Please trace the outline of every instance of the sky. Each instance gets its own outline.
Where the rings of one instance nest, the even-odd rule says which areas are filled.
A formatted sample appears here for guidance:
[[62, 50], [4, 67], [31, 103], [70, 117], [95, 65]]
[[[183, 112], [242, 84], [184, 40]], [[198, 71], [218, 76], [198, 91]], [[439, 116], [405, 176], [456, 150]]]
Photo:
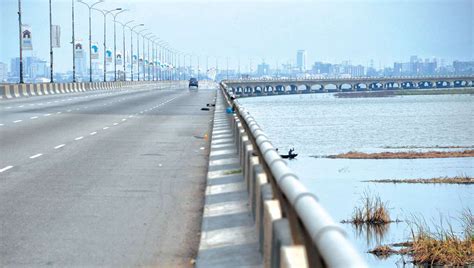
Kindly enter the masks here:
[[[373, 60], [375, 67], [390, 65], [394, 62], [409, 61], [410, 55], [417, 55], [423, 58], [441, 58], [449, 62], [453, 60], [474, 60], [474, 0], [309, 0], [108, 0], [96, 6], [103, 9], [125, 8], [129, 10], [117, 16], [121, 22], [133, 20], [137, 23], [144, 23], [147, 29], [179, 51], [199, 55], [202, 67], [208, 58], [210, 66], [215, 64], [217, 57], [221, 69], [225, 64], [225, 59], [229, 56], [230, 68], [236, 68], [239, 61], [243, 70], [248, 70], [251, 61], [253, 71], [258, 63], [265, 61], [273, 67], [278, 63], [295, 63], [297, 49], [307, 50], [307, 68], [317, 61], [337, 63], [345, 61], [366, 66]], [[22, 0], [23, 23], [32, 26], [34, 52], [25, 52], [25, 56], [33, 55], [49, 61], [48, 0]], [[72, 69], [71, 24], [71, 0], [52, 0], [53, 24], [61, 25], [61, 48], [54, 48], [54, 70], [62, 72]], [[0, 62], [9, 63], [11, 58], [18, 56], [18, 0], [0, 0]], [[76, 17], [75, 30], [76, 39], [88, 40], [88, 10], [83, 4], [75, 2]], [[102, 45], [103, 31], [103, 16], [97, 11], [92, 12], [92, 39]], [[107, 37], [108, 47], [113, 47], [113, 22], [110, 15], [107, 21]], [[122, 27], [117, 25], [117, 47], [122, 48]], [[126, 30], [126, 44], [129, 49], [130, 31]], [[95, 0], [83, 0], [90, 3]], [[196, 56], [192, 62], [196, 65]]]

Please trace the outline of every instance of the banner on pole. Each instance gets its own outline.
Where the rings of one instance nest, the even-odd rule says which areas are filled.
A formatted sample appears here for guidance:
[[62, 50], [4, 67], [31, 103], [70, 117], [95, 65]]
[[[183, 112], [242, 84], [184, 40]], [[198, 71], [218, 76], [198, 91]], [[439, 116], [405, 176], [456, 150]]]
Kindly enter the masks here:
[[83, 58], [83, 45], [81, 40], [77, 41], [75, 41], [75, 57], [78, 58]]
[[97, 42], [93, 42], [91, 46], [91, 59], [98, 59], [99, 57], [99, 47]]
[[113, 52], [109, 49], [107, 49], [106, 52], [106, 61], [107, 63], [111, 63], [113, 58], [112, 53]]
[[122, 63], [123, 58], [122, 54], [119, 50], [116, 55], [116, 64], [118, 65], [122, 65], [123, 61]]
[[60, 26], [58, 25], [53, 25], [51, 26], [52, 36], [52, 47], [55, 48], [59, 48], [60, 46]]
[[22, 50], [33, 50], [32, 43], [32, 35], [31, 28], [29, 25], [23, 24], [22, 27], [22, 35], [21, 33], [22, 39]]

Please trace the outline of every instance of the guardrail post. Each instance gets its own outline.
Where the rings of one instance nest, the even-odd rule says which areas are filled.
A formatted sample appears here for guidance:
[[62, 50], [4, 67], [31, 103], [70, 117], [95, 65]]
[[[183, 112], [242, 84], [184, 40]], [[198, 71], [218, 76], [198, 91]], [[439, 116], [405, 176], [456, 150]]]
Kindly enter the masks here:
[[272, 267], [272, 252], [273, 244], [272, 246], [273, 236], [273, 222], [276, 220], [281, 219], [282, 215], [280, 204], [278, 200], [268, 200], [264, 202], [264, 215], [263, 219], [264, 229], [263, 233], [264, 237], [263, 240], [264, 244], [263, 249], [264, 267], [268, 268]]
[[281, 248], [280, 257], [280, 262], [279, 267], [282, 268], [305, 268], [309, 267], [307, 260], [305, 248], [306, 247], [299, 245], [295, 246], [284, 246]]

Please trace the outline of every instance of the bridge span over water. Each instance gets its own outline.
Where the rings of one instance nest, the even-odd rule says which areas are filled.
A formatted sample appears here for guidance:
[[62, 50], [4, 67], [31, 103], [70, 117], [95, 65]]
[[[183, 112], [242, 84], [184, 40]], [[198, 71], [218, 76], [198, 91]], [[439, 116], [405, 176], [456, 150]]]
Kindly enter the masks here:
[[462, 76], [443, 76], [395, 77], [369, 77], [347, 78], [326, 78], [304, 79], [258, 79], [230, 80], [224, 81], [231, 92], [240, 97], [267, 95], [277, 95], [292, 94], [315, 93], [353, 91], [395, 90], [426, 89], [470, 88], [474, 87], [474, 75], [466, 75]]

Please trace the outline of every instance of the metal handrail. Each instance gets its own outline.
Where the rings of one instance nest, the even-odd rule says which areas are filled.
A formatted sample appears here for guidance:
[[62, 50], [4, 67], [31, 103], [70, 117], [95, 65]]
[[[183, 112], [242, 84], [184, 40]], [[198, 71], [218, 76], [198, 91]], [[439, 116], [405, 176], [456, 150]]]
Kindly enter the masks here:
[[230, 95], [226, 84], [222, 81], [221, 88], [228, 103], [233, 108], [255, 149], [257, 155], [277, 198], [280, 202], [283, 216], [289, 220], [291, 231], [295, 244], [301, 245], [305, 247], [310, 267], [369, 267], [348, 240], [344, 231], [330, 216], [318, 201], [317, 197], [311, 192], [299, 181], [298, 176], [294, 174], [277, 152], [268, 138], [248, 111]]

